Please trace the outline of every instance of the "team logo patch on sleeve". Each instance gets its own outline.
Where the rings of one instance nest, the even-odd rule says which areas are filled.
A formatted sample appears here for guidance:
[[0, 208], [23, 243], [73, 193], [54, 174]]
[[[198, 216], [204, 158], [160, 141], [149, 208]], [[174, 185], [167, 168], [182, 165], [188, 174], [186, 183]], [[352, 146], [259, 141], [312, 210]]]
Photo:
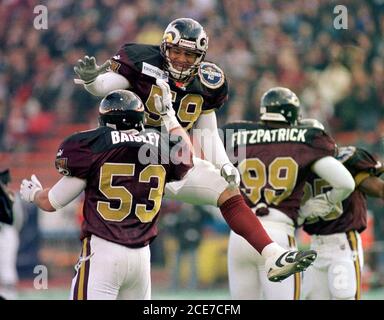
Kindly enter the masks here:
[[55, 166], [59, 173], [66, 176], [70, 175], [70, 172], [68, 168], [67, 163], [68, 158], [57, 158], [55, 161]]
[[[121, 65], [120, 63], [114, 60], [111, 60], [111, 63], [110, 70], [117, 73]], [[120, 59], [120, 56], [119, 57]]]
[[200, 65], [198, 73], [202, 84], [209, 88], [215, 89], [218, 88], [224, 83], [225, 77], [223, 72], [219, 67], [212, 63], [206, 62], [204, 62]]

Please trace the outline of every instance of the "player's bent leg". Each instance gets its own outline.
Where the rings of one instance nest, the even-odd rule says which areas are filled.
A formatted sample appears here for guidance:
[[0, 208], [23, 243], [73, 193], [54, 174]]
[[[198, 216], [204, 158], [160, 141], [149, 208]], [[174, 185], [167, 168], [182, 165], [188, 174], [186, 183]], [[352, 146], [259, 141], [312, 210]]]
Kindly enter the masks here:
[[214, 167], [212, 163], [198, 158], [193, 158], [194, 166], [185, 176], [181, 181], [170, 182], [165, 185], [165, 198], [181, 201], [197, 205], [210, 205], [217, 206], [219, 197], [228, 186], [228, 184], [224, 178], [220, 174], [219, 170]]
[[238, 189], [231, 190], [228, 184], [215, 167], [209, 162], [198, 158], [194, 158], [194, 166], [187, 174], [182, 181], [167, 183], [165, 187], [165, 197], [172, 199], [200, 205], [208, 204], [217, 206], [218, 205], [224, 218], [233, 231], [242, 236], [260, 253], [267, 259], [268, 267], [268, 278], [272, 281], [280, 281], [293, 274], [305, 270], [313, 261], [316, 257], [315, 251], [295, 252], [287, 252], [271, 240], [256, 216], [245, 202]]

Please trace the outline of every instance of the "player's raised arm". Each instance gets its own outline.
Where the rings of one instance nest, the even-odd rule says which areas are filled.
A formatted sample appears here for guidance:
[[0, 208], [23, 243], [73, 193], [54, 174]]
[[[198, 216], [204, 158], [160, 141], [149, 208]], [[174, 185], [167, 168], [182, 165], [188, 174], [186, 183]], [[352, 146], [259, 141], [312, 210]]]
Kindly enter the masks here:
[[205, 158], [212, 163], [219, 169], [221, 174], [231, 187], [238, 187], [240, 183], [240, 175], [236, 167], [231, 162], [229, 159], [222, 141], [219, 135], [217, 125], [217, 120], [215, 112], [210, 112], [210, 113], [201, 115], [196, 122], [193, 134], [194, 139], [196, 139], [201, 147]]
[[26, 201], [37, 204], [36, 205], [40, 208], [46, 211], [51, 212], [55, 211], [58, 209], [62, 208], [76, 198], [85, 188], [86, 184], [84, 180], [74, 177], [64, 176], [53, 186], [49, 188], [43, 188], [40, 182], [36, 176], [32, 175], [30, 180], [24, 179], [21, 184], [20, 189], [21, 198]]

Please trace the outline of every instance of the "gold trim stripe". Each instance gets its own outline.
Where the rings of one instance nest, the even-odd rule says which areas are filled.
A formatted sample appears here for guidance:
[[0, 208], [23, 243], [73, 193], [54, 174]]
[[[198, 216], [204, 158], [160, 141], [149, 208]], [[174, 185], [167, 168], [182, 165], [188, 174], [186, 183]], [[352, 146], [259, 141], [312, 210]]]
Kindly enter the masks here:
[[355, 300], [360, 300], [361, 298], [361, 272], [359, 256], [358, 245], [358, 240], [356, 235], [356, 231], [352, 230], [347, 233], [347, 237], [352, 251], [357, 253], [354, 263], [355, 268], [356, 284], [356, 289]]
[[[80, 300], [84, 300], [85, 296], [84, 294], [85, 288], [84, 289], [85, 277], [86, 261], [82, 261], [78, 277], [80, 278], [78, 280], [79, 282], [77, 294], [77, 299]], [[82, 258], [84, 258], [88, 256], [90, 254], [87, 252], [87, 248], [88, 238], [84, 238], [83, 243], [83, 250]]]
[[[296, 300], [300, 300], [301, 290], [301, 273], [295, 273], [294, 276], [294, 295], [293, 299]], [[288, 239], [290, 248], [296, 248], [296, 244], [295, 239], [294, 237], [288, 235]]]
[[367, 172], [362, 171], [364, 172], [359, 172], [354, 178], [356, 186], [356, 188], [360, 185], [362, 181], [366, 179], [366, 178], [370, 176], [371, 175]]

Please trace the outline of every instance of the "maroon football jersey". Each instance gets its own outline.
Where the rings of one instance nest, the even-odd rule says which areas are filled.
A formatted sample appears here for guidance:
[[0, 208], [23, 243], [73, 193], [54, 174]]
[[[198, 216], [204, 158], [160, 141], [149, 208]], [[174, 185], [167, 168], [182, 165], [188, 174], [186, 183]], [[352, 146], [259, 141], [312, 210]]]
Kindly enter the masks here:
[[93, 130], [77, 133], [69, 137], [60, 145], [55, 163], [57, 169], [61, 174], [86, 179], [85, 197], [83, 210], [84, 220], [82, 226], [81, 239], [94, 234], [104, 239], [130, 247], [141, 247], [150, 243], [157, 234], [156, 224], [161, 204], [165, 182], [176, 180], [180, 180], [192, 166], [191, 162], [185, 163], [174, 162], [174, 151], [171, 139], [155, 130], [147, 130], [140, 132], [130, 132], [117, 131], [107, 127], [100, 127]]
[[[382, 164], [370, 154], [366, 151], [360, 148], [350, 147], [343, 147], [338, 150], [337, 159], [343, 163], [355, 179], [356, 183], [356, 190], [338, 206], [342, 206], [342, 213], [340, 216], [335, 212], [323, 218], [317, 217], [306, 221], [303, 227], [308, 234], [324, 235], [347, 232], [353, 230], [360, 232], [366, 229], [367, 223], [367, 208], [365, 194], [358, 190], [358, 185], [366, 177], [371, 175], [374, 176], [380, 175], [384, 170]], [[310, 196], [315, 196], [331, 189], [330, 185], [322, 179], [314, 174], [312, 174], [306, 184], [306, 194], [303, 199], [304, 203]]]
[[198, 73], [186, 87], [179, 86], [168, 78], [168, 74], [163, 69], [164, 59], [160, 52], [160, 46], [136, 44], [126, 44], [113, 56], [111, 69], [125, 77], [129, 82], [131, 86], [129, 89], [137, 94], [145, 104], [147, 125], [157, 127], [161, 126], [161, 120], [159, 115], [155, 108], [154, 101], [154, 95], [157, 94], [161, 95], [161, 90], [156, 84], [156, 79], [159, 78], [167, 80], [170, 86], [173, 104], [178, 120], [183, 127], [189, 130], [202, 113], [208, 112], [211, 110], [220, 108], [228, 98], [228, 88], [224, 73], [219, 67], [212, 63], [204, 62], [200, 65]]
[[298, 126], [277, 128], [268, 126], [262, 123], [246, 122], [240, 122], [225, 125], [225, 146], [232, 163], [238, 168], [241, 175], [241, 192], [250, 207], [254, 207], [260, 203], [264, 203], [271, 208], [276, 208], [288, 215], [296, 223], [301, 200], [305, 183], [310, 173], [312, 164], [321, 158], [328, 156], [334, 156], [335, 150], [335, 141], [320, 129], [310, 127]]

